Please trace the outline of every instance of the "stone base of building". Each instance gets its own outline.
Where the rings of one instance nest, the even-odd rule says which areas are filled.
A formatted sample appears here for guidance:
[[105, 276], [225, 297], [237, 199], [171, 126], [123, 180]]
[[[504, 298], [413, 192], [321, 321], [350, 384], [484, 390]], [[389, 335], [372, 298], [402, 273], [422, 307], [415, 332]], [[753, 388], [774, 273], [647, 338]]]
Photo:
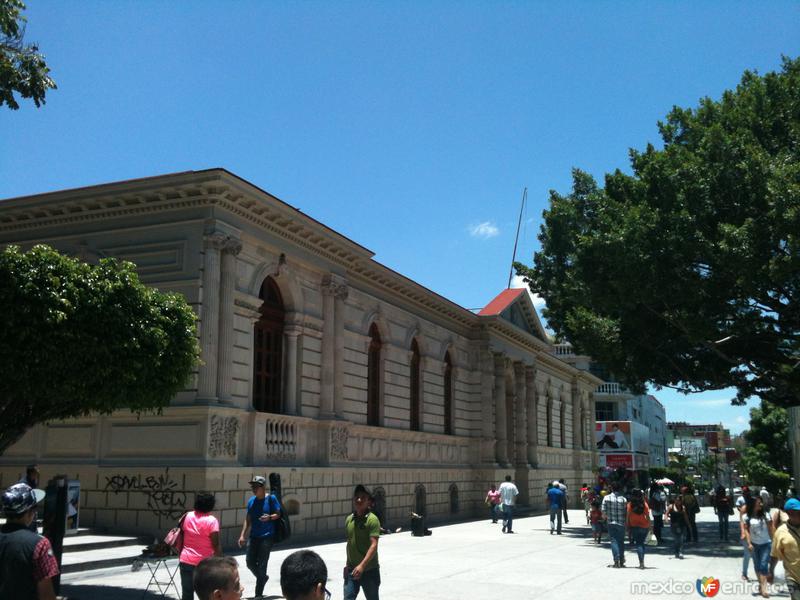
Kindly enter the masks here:
[[[411, 511], [424, 513], [429, 524], [485, 517], [484, 498], [490, 482], [500, 483], [510, 473], [521, 491], [520, 503], [536, 510], [544, 510], [544, 494], [548, 481], [564, 477], [570, 488], [577, 491], [583, 481], [590, 481], [592, 471], [552, 469], [504, 468], [470, 469], [404, 468], [288, 467], [258, 469], [250, 467], [179, 467], [91, 466], [65, 463], [49, 464], [42, 462], [40, 468], [45, 479], [60, 473], [81, 483], [80, 525], [122, 534], [150, 535], [160, 539], [173, 526], [184, 511], [192, 508], [196, 491], [214, 492], [216, 500], [215, 514], [220, 519], [222, 544], [229, 548], [235, 546], [245, 517], [244, 506], [250, 495], [248, 483], [254, 475], [281, 474], [284, 505], [290, 513], [294, 539], [298, 541], [340, 537], [344, 518], [350, 511], [352, 490], [356, 484], [363, 483], [376, 492], [385, 527], [393, 530], [398, 526], [408, 530]], [[0, 485], [6, 487], [17, 481], [24, 470], [24, 465], [5, 465], [0, 468]], [[577, 492], [570, 503], [574, 508], [579, 505]]]

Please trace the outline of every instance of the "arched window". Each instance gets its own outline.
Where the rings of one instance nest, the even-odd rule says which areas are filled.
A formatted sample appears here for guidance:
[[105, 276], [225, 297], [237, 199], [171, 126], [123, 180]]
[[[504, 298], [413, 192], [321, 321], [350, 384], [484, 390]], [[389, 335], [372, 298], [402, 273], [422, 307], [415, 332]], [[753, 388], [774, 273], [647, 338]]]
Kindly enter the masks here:
[[272, 278], [268, 277], [263, 281], [259, 294], [262, 304], [259, 310], [261, 316], [254, 326], [254, 345], [253, 406], [256, 411], [274, 413], [282, 412], [281, 389], [281, 377], [284, 321], [285, 311], [280, 291]]
[[410, 378], [410, 429], [413, 431], [419, 431], [421, 427], [420, 411], [420, 353], [416, 338], [411, 345]]
[[443, 388], [444, 414], [444, 433], [450, 435], [454, 433], [453, 418], [453, 368], [449, 351], [445, 355], [444, 363], [445, 363]]
[[380, 426], [380, 393], [381, 361], [381, 351], [382, 345], [377, 326], [373, 322], [369, 331], [370, 343], [368, 351], [367, 382], [367, 424], [373, 426]]
[[560, 408], [560, 444], [562, 448], [566, 448], [566, 407], [564, 402], [562, 400]]
[[547, 447], [553, 447], [553, 403], [552, 398], [548, 395], [546, 403], [546, 427]]

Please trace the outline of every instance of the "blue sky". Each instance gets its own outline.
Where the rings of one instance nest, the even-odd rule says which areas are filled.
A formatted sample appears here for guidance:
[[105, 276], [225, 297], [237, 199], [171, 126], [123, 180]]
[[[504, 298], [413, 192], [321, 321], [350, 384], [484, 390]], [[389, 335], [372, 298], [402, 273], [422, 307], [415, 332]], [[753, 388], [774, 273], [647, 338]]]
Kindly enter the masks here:
[[[378, 260], [468, 308], [481, 307], [506, 286], [522, 189], [527, 186], [529, 203], [517, 257], [529, 261], [549, 189], [568, 191], [572, 166], [601, 177], [605, 171], [627, 167], [627, 149], [658, 141], [656, 123], [674, 105], [693, 106], [701, 96], [715, 97], [737, 83], [744, 69], [775, 70], [782, 55], [800, 55], [800, 4], [789, 2], [250, 2], [56, 1], [28, 0], [27, 40], [39, 42], [59, 86], [40, 111], [26, 103], [20, 111], [0, 110], [0, 198], [192, 169], [225, 167], [373, 250]], [[746, 424], [747, 410], [724, 405], [732, 392], [708, 392], [690, 401], [664, 390], [657, 393], [672, 420], [721, 421], [738, 431]]]

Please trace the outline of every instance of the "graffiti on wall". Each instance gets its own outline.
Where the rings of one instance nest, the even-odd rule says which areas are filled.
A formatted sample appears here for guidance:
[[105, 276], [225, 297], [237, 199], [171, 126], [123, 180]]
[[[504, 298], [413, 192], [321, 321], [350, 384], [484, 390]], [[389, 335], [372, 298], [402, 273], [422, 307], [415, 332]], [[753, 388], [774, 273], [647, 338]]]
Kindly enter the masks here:
[[168, 467], [163, 474], [150, 476], [118, 474], [106, 477], [105, 490], [117, 494], [124, 492], [141, 492], [147, 496], [147, 506], [154, 514], [173, 518], [177, 518], [186, 511], [186, 493], [178, 488], [178, 483], [171, 478]]

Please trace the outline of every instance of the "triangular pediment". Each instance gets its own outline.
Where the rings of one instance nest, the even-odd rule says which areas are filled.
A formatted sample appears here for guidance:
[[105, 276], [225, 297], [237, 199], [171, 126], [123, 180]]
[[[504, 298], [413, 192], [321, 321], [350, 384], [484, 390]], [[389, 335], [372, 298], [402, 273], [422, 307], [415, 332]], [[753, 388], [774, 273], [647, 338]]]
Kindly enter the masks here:
[[542, 325], [534, 305], [526, 288], [512, 288], [503, 291], [478, 313], [482, 316], [497, 316], [543, 341], [551, 343]]

